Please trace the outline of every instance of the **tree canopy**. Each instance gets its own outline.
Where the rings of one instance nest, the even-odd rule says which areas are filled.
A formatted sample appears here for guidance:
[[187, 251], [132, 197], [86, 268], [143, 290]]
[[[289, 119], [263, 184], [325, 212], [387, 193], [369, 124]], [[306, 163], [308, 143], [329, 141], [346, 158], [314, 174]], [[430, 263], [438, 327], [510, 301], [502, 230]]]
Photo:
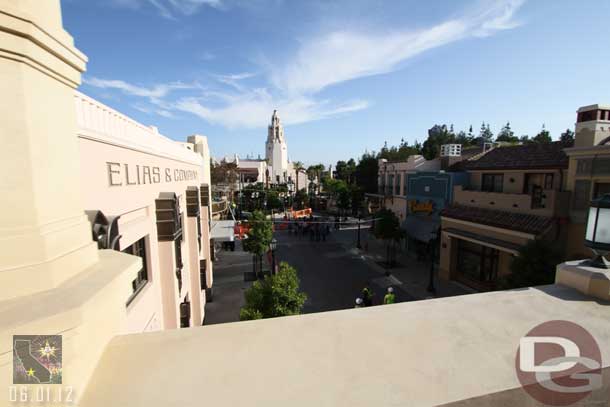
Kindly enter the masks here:
[[542, 240], [533, 240], [519, 249], [518, 256], [514, 257], [510, 267], [511, 273], [505, 277], [499, 280], [499, 287], [503, 289], [519, 288], [549, 284], [553, 284], [555, 277], [556, 265], [562, 262], [563, 257], [561, 252], [554, 242]]
[[256, 281], [245, 293], [245, 305], [240, 311], [240, 320], [248, 320], [286, 316], [300, 314], [303, 306], [307, 297], [305, 293], [300, 292], [300, 283], [295, 269], [285, 262], [281, 262], [279, 266], [279, 270], [277, 274], [268, 276], [261, 280]]
[[253, 211], [253, 214], [250, 220], [251, 226], [247, 237], [243, 242], [244, 249], [249, 252], [260, 257], [263, 254], [269, 250], [269, 245], [273, 237], [272, 223], [266, 219], [265, 215], [260, 211]]

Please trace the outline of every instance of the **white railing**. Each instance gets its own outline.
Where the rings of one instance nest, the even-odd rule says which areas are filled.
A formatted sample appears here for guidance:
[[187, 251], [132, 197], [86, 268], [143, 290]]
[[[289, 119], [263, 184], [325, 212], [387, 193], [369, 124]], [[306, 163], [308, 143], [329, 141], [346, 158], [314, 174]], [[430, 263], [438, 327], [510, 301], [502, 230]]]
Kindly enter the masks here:
[[79, 137], [83, 136], [93, 138], [146, 152], [180, 160], [200, 164], [202, 160], [200, 156], [174, 141], [161, 135], [154, 126], [146, 126], [88, 96], [77, 91], [75, 95], [75, 105]]

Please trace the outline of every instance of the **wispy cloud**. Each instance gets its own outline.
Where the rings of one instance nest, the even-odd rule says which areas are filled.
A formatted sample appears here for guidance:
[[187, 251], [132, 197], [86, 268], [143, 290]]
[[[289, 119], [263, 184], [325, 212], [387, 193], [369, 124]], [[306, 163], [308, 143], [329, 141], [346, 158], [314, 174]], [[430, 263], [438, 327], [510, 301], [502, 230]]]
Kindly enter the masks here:
[[94, 77], [86, 77], [82, 79], [84, 83], [91, 86], [104, 89], [114, 89], [119, 90], [128, 95], [144, 97], [153, 100], [159, 100], [167, 96], [171, 92], [177, 90], [192, 89], [199, 88], [199, 85], [195, 84], [187, 84], [179, 82], [175, 82], [164, 84], [158, 84], [148, 88], [131, 84], [121, 80], [114, 80], [102, 79]]
[[325, 33], [303, 42], [288, 64], [272, 69], [272, 80], [275, 86], [290, 93], [299, 93], [317, 92], [331, 85], [363, 77], [385, 73], [396, 70], [406, 61], [426, 51], [473, 36], [488, 36], [498, 31], [517, 27], [518, 23], [513, 18], [515, 13], [525, 0], [498, 0], [486, 3], [460, 17], [451, 19], [428, 28], [417, 30], [398, 30], [382, 32], [337, 31]]
[[302, 96], [286, 98], [275, 97], [262, 87], [248, 92], [233, 96], [224, 95], [222, 96], [226, 103], [221, 107], [216, 108], [212, 107], [200, 98], [193, 97], [183, 98], [177, 101], [174, 106], [178, 110], [194, 114], [211, 123], [221, 125], [228, 128], [258, 128], [266, 125], [270, 112], [277, 108], [281, 113], [284, 124], [298, 124], [318, 120], [364, 109], [369, 106], [369, 102], [362, 100], [353, 100], [335, 104], [329, 100], [323, 100]]
[[170, 19], [175, 19], [177, 15], [183, 15], [188, 16], [197, 13], [202, 7], [206, 6], [214, 8], [222, 8], [224, 5], [222, 0], [113, 0], [113, 4], [120, 7], [124, 7], [132, 9], [139, 9], [148, 5], [154, 7], [162, 17]]
[[246, 72], [244, 73], [224, 75], [215, 75], [216, 80], [221, 83], [232, 87], [241, 92], [244, 88], [240, 81], [257, 76], [253, 73]]
[[[266, 126], [270, 110], [280, 109], [284, 123], [295, 124], [328, 118], [368, 108], [372, 103], [359, 96], [351, 100], [337, 101], [321, 96], [321, 91], [337, 84], [373, 75], [383, 74], [400, 69], [412, 58], [427, 51], [469, 38], [490, 36], [500, 31], [517, 27], [520, 23], [514, 16], [526, 0], [478, 0], [475, 6], [436, 24], [420, 29], [386, 29], [371, 31], [346, 30], [325, 32], [310, 38], [302, 39], [299, 46], [288, 55], [285, 64], [274, 57], [272, 64], [260, 63], [255, 72], [210, 75], [212, 86], [206, 90], [196, 84], [186, 84], [179, 82], [142, 87], [119, 80], [88, 78], [85, 83], [99, 88], [119, 90], [129, 95], [147, 98], [151, 105], [149, 112], [169, 117], [176, 111], [191, 113], [211, 123], [231, 128], [252, 128]], [[194, 13], [202, 6], [220, 7], [223, 0], [140, 0], [156, 6], [160, 12], [172, 16], [176, 11], [186, 15]], [[175, 97], [171, 93], [178, 90], [192, 90]], [[115, 0], [127, 3], [139, 0]]]

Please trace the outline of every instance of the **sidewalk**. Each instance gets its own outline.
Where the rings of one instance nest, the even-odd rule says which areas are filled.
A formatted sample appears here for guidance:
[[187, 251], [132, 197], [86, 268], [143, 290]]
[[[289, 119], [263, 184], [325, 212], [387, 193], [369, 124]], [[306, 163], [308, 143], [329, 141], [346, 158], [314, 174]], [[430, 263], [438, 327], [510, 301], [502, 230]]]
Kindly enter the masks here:
[[[434, 285], [436, 291], [434, 295], [427, 290], [429, 284], [430, 272], [430, 264], [426, 262], [420, 262], [403, 251], [399, 251], [396, 255], [397, 267], [387, 269], [391, 274], [392, 280], [404, 291], [416, 299], [439, 298], [474, 293], [474, 291], [457, 283], [438, 279], [437, 266], [435, 270]], [[345, 249], [363, 256], [371, 266], [376, 268], [381, 272], [387, 271], [380, 263], [385, 261], [386, 255], [385, 243], [373, 237], [368, 229], [361, 228], [361, 250], [356, 249], [356, 230], [347, 230], [335, 231], [332, 237], [342, 244]]]

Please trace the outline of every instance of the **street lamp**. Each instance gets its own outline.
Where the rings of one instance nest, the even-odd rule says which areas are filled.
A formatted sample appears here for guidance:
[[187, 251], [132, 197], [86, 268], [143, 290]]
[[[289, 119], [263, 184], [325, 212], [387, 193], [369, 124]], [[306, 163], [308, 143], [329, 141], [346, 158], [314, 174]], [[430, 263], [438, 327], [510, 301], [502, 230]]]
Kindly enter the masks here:
[[274, 238], [273, 237], [270, 243], [270, 248], [272, 256], [272, 270], [271, 275], [275, 274], [276, 270], [276, 265], [275, 252], [277, 248], [277, 240]]
[[357, 248], [360, 249], [361, 249], [361, 213], [362, 212], [358, 211], [358, 220], [357, 239]]
[[434, 294], [436, 293], [436, 290], [434, 284], [434, 270], [435, 250], [437, 234], [433, 232], [430, 236], [431, 247], [430, 248], [430, 257], [431, 257], [429, 277], [429, 284], [427, 288], [427, 291]]
[[610, 268], [610, 263], [603, 257], [610, 252], [610, 194], [606, 194], [601, 197], [591, 201], [586, 229], [585, 240], [585, 246], [590, 248], [596, 257], [589, 261], [589, 265], [593, 267], [608, 269]]

